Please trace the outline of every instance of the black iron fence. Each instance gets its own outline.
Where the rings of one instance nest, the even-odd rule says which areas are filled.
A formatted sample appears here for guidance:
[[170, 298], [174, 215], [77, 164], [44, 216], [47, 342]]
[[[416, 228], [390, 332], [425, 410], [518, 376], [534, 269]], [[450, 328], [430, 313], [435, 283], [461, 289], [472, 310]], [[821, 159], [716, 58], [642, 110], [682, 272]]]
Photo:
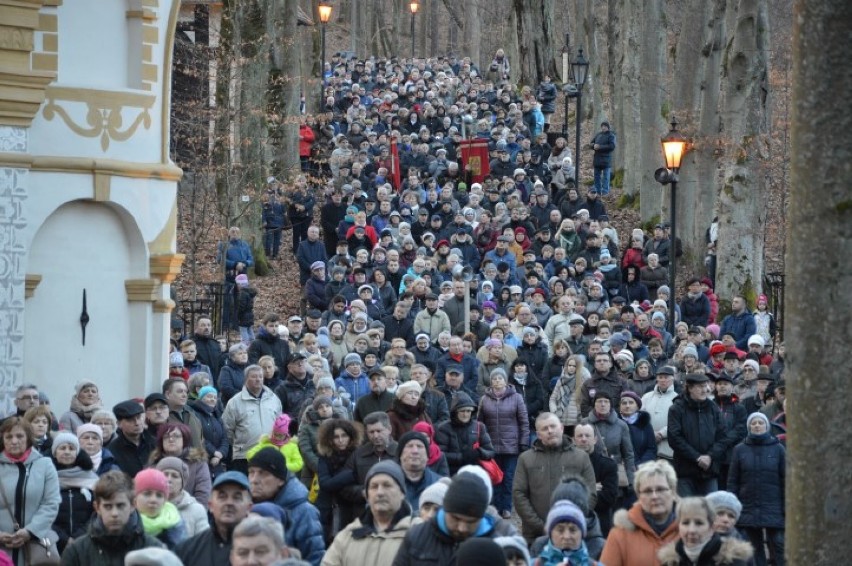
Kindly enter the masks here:
[[194, 332], [194, 323], [200, 317], [211, 318], [214, 335], [226, 334], [236, 319], [236, 304], [229, 295], [231, 284], [220, 282], [204, 283], [202, 292], [193, 299], [178, 300], [178, 317], [183, 321], [185, 336], [191, 336]]
[[785, 274], [782, 272], [771, 272], [764, 275], [764, 288], [769, 300], [768, 307], [772, 314], [776, 322], [777, 328], [777, 332], [776, 336], [779, 341], [783, 341], [784, 337], [784, 318], [783, 314], [785, 287]]

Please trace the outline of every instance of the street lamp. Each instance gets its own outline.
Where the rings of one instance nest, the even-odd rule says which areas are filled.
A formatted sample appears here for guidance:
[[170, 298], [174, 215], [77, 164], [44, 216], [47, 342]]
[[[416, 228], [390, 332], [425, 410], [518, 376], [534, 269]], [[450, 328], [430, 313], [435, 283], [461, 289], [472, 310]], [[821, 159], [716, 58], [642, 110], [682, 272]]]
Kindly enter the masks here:
[[580, 168], [580, 143], [581, 123], [582, 101], [582, 90], [587, 78], [589, 63], [583, 55], [583, 49], [580, 48], [576, 59], [571, 64], [573, 78], [577, 91], [576, 95], [577, 99], [575, 146], [575, 179], [579, 182]]
[[678, 122], [673, 115], [671, 121], [671, 128], [667, 135], [661, 139], [662, 149], [666, 164], [665, 168], [657, 169], [654, 174], [656, 180], [664, 185], [671, 184], [670, 197], [670, 225], [671, 223], [669, 262], [669, 286], [670, 290], [669, 303], [668, 329], [673, 337], [675, 333], [675, 316], [676, 264], [677, 255], [676, 251], [676, 199], [678, 176], [682, 161], [682, 157], [686, 153], [688, 141], [677, 129]]
[[321, 58], [320, 75], [321, 73], [320, 89], [321, 89], [319, 110], [322, 111], [324, 105], [325, 95], [324, 90], [326, 85], [326, 81], [324, 69], [326, 56], [326, 28], [332, 14], [332, 5], [326, 2], [319, 2], [318, 9], [319, 17], [321, 24]]
[[412, 0], [409, 4], [410, 11], [411, 15], [411, 32], [411, 56], [414, 60], [415, 40], [415, 16], [419, 9], [419, 2], [416, 0]]
[[564, 95], [564, 119], [562, 129], [562, 136], [567, 138], [568, 109], [569, 89], [570, 66], [569, 57], [569, 47], [566, 33], [566, 41], [562, 51], [562, 78]]

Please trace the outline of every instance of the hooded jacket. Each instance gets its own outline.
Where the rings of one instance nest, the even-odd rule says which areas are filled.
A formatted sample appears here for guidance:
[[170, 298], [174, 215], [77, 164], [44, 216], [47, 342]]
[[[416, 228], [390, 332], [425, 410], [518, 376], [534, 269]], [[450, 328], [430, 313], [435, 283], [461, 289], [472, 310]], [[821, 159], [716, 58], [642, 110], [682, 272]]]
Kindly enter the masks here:
[[[462, 408], [476, 408], [475, 404], [467, 393], [459, 392], [453, 400], [450, 411], [450, 420], [439, 425], [435, 433], [435, 441], [446, 457], [451, 477], [464, 465], [476, 464], [481, 459], [493, 459], [495, 455], [491, 439], [486, 426], [475, 419], [475, 415], [471, 415], [471, 419], [465, 424], [458, 420], [458, 411]], [[474, 449], [473, 444], [479, 442], [479, 449]]]
[[650, 566], [660, 564], [657, 553], [661, 547], [670, 542], [678, 539], [678, 524], [674, 520], [659, 536], [652, 528], [645, 517], [640, 504], [636, 502], [628, 511], [623, 509], [616, 512], [613, 521], [613, 527], [609, 534], [601, 556], [601, 561], [608, 566]]
[[[393, 566], [432, 566], [436, 564], [444, 566], [457, 566], [456, 556], [460, 543], [450, 535], [446, 527], [443, 509], [437, 515], [427, 522], [416, 524], [409, 529], [396, 556], [393, 561]], [[486, 514], [480, 522], [478, 530], [473, 536], [492, 539], [501, 536], [512, 536], [517, 534], [517, 530], [511, 522]]]
[[785, 525], [785, 482], [786, 452], [779, 439], [768, 433], [759, 436], [749, 435], [744, 442], [735, 447], [732, 454], [727, 488], [738, 497], [743, 505], [743, 511], [737, 524], [742, 527], [783, 529]]
[[[145, 534], [138, 513], [134, 511], [120, 534], [112, 535], [106, 531], [100, 519], [96, 518], [91, 524], [86, 535], [78, 539], [66, 549], [62, 556], [61, 566], [123, 566], [125, 557], [129, 552], [145, 548], [164, 548], [163, 544], [155, 538]], [[218, 566], [211, 563], [206, 563], [212, 566]]]

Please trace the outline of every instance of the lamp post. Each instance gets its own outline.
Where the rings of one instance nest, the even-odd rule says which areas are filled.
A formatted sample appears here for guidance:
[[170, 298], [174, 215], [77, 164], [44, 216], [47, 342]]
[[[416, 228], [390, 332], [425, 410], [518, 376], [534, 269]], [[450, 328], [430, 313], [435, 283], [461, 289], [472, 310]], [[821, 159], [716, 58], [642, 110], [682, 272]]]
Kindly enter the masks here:
[[321, 78], [320, 85], [321, 92], [319, 109], [320, 113], [323, 109], [325, 97], [324, 90], [326, 83], [324, 68], [326, 56], [326, 28], [332, 14], [332, 5], [326, 2], [320, 2], [318, 6], [318, 12], [321, 25], [321, 57], [320, 74]]
[[678, 174], [688, 143], [686, 139], [677, 129], [678, 122], [673, 115], [671, 121], [671, 129], [661, 141], [666, 167], [655, 171], [655, 179], [662, 184], [671, 184], [670, 195], [670, 220], [671, 228], [670, 241], [669, 284], [670, 291], [668, 325], [669, 332], [674, 336], [675, 330], [676, 250], [676, 201]]
[[589, 63], [583, 55], [583, 49], [580, 48], [576, 59], [571, 63], [572, 73], [577, 92], [576, 130], [575, 135], [575, 178], [579, 187], [580, 169], [580, 141], [581, 127], [582, 105], [582, 90], [587, 78]]
[[416, 0], [412, 0], [409, 4], [410, 11], [411, 15], [411, 56], [414, 60], [415, 44], [415, 16], [419, 9], [419, 2]]
[[568, 107], [568, 103], [569, 97], [568, 86], [570, 74], [569, 57], [569, 50], [567, 38], [567, 33], [566, 36], [566, 42], [562, 51], [562, 76], [564, 96], [564, 119], [562, 129], [562, 136], [567, 138]]

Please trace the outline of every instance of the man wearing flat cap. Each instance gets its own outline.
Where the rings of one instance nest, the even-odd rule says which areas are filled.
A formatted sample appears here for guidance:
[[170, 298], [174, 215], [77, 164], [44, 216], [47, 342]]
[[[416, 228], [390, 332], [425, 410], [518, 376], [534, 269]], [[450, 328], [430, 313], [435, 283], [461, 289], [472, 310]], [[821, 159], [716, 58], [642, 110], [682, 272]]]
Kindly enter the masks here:
[[673, 452], [674, 465], [678, 478], [678, 492], [682, 497], [703, 496], [718, 490], [718, 479], [725, 452], [730, 441], [727, 428], [717, 405], [708, 398], [708, 386], [709, 378], [704, 373], [690, 373], [685, 375], [686, 389], [685, 393], [675, 399], [668, 412], [668, 440]]

